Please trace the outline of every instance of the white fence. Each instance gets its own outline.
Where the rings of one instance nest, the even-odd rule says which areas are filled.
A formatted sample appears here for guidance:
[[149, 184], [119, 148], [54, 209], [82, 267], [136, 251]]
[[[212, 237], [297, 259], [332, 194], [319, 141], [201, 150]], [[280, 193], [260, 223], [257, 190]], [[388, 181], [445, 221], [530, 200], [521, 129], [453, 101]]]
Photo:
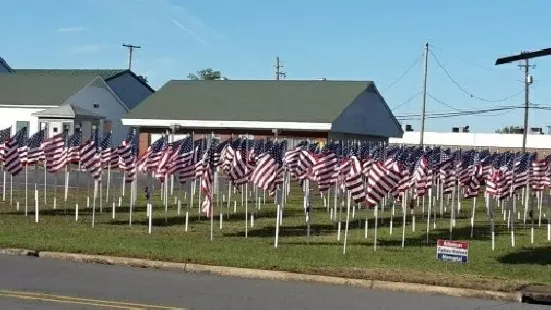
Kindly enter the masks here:
[[[511, 148], [521, 148], [523, 134], [507, 134], [485, 133], [453, 133], [431, 132], [425, 132], [423, 144], [428, 145], [459, 146], [464, 147], [488, 147]], [[529, 134], [527, 136], [526, 148], [535, 149], [551, 149], [551, 135]], [[420, 132], [404, 132], [403, 138], [390, 138], [388, 142], [398, 144], [419, 144], [420, 140]]]

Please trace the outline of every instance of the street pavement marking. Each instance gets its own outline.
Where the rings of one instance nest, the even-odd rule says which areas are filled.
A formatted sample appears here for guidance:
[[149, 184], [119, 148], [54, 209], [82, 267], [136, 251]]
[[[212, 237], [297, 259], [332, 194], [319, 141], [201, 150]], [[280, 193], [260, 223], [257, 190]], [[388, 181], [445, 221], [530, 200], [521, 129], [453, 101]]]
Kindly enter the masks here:
[[18, 291], [4, 290], [0, 290], [0, 296], [16, 298], [21, 299], [51, 302], [74, 304], [78, 304], [99, 307], [108, 307], [120, 309], [131, 309], [135, 310], [146, 309], [167, 309], [186, 310], [185, 308], [181, 308], [135, 303], [121, 302], [102, 300], [82, 298], [59, 295], [31, 292]]

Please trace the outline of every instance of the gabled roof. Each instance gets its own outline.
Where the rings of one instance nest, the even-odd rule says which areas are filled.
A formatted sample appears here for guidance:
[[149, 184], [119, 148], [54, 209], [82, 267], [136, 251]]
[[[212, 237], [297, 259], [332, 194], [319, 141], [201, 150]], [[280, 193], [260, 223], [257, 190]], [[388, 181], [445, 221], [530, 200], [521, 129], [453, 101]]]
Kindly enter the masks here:
[[4, 66], [8, 71], [9, 72], [13, 72], [13, 70], [5, 60], [1, 57], [0, 58], [0, 65]]
[[98, 119], [102, 119], [105, 117], [97, 113], [72, 104], [64, 104], [57, 107], [50, 108], [33, 113], [32, 116], [47, 118], [68, 118]]
[[68, 98], [93, 81], [96, 77], [46, 76], [23, 75], [14, 73], [8, 73], [4, 74], [0, 74], [0, 105], [46, 105], [57, 106], [65, 102]]
[[20, 74], [26, 74], [40, 76], [62, 76], [81, 77], [98, 76], [105, 80], [112, 78], [125, 71], [128, 69], [15, 69], [15, 73]]
[[153, 88], [148, 84], [146, 80], [136, 74], [131, 70], [127, 69], [15, 69], [14, 72], [20, 74], [38, 75], [47, 76], [66, 76], [77, 77], [92, 76], [94, 77], [99, 76], [107, 82], [118, 77], [127, 73], [129, 74], [137, 80], [152, 92], [155, 92]]
[[[250, 81], [226, 80], [206, 81], [172, 80], [129, 112], [124, 119], [190, 120], [203, 121], [241, 121], [276, 122], [333, 123], [338, 120], [338, 127], [343, 128], [343, 114], [352, 117], [349, 107], [356, 106], [353, 110], [363, 112], [355, 122], [370, 122], [371, 128], [378, 127], [371, 134], [385, 136], [401, 135], [401, 127], [371, 81], [289, 81], [262, 80]], [[366, 126], [360, 134], [366, 134]]]

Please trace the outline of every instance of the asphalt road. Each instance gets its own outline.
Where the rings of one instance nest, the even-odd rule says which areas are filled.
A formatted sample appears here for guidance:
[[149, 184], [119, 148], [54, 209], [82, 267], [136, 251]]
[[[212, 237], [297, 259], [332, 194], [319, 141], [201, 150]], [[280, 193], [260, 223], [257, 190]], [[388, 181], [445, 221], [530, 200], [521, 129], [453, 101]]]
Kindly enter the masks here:
[[229, 278], [207, 275], [189, 274], [178, 271], [171, 271], [90, 264], [79, 264], [40, 258], [0, 255], [0, 309], [175, 309], [280, 309], [405, 309], [409, 310], [448, 309], [545, 309], [540, 306], [438, 296], [379, 291], [340, 286], [305, 283]]

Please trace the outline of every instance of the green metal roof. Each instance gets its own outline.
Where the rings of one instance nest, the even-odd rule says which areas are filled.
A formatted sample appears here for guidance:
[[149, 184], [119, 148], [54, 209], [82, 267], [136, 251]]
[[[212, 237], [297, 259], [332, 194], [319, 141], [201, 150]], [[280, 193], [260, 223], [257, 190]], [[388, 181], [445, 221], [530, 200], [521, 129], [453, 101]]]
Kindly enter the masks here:
[[82, 77], [84, 76], [89, 77], [91, 76], [94, 77], [98, 76], [105, 80], [109, 79], [119, 74], [128, 70], [129, 69], [14, 69], [15, 73], [22, 74], [38, 75], [47, 76], [59, 76]]
[[59, 105], [65, 102], [71, 96], [90, 83], [96, 77], [88, 76], [82, 76], [78, 77], [72, 76], [61, 76], [33, 75], [10, 73], [0, 74], [0, 104], [5, 105]]
[[273, 80], [247, 81], [228, 80], [212, 81], [171, 80], [155, 93], [148, 97], [125, 117], [129, 119], [157, 119], [251, 121], [311, 122], [330, 123], [347, 107], [352, 103], [355, 98], [369, 87], [375, 87], [372, 81], [277, 81]]

